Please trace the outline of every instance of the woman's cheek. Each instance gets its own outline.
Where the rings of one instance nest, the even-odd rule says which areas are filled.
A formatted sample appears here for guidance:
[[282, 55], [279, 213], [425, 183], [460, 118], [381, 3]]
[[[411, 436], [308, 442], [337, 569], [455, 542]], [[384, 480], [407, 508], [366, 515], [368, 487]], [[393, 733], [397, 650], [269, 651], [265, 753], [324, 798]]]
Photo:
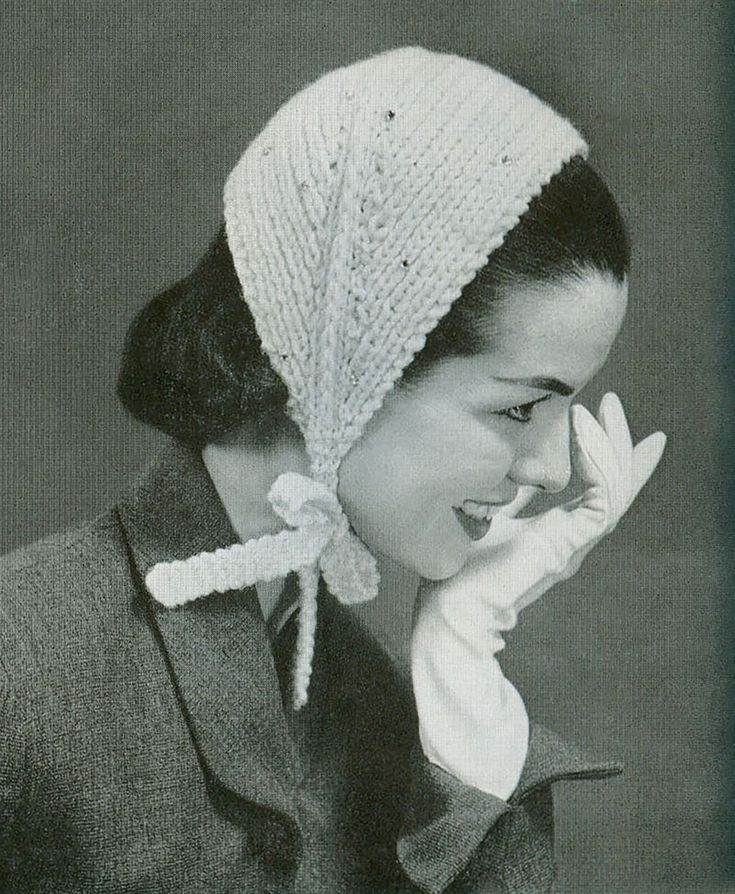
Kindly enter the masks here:
[[422, 512], [418, 521], [411, 519], [404, 525], [404, 538], [399, 551], [403, 557], [403, 563], [426, 579], [439, 580], [452, 576], [464, 565], [468, 554], [469, 540], [457, 522], [446, 494], [437, 492], [435, 501]]
[[395, 498], [372, 502], [369, 506], [362, 505], [362, 511], [353, 512], [350, 519], [356, 533], [374, 555], [381, 555], [422, 576], [432, 579], [441, 579], [455, 572], [465, 559], [458, 549], [461, 545], [451, 527], [450, 511], [439, 512], [445, 502], [442, 495], [436, 494], [434, 500], [411, 500], [408, 493], [386, 492], [385, 497], [391, 496]]
[[479, 472], [485, 485], [485, 493], [490, 494], [490, 489], [494, 484], [502, 482], [508, 475], [512, 467], [517, 449], [517, 439], [505, 437], [492, 433], [486, 436], [475, 458], [474, 465], [475, 471]]

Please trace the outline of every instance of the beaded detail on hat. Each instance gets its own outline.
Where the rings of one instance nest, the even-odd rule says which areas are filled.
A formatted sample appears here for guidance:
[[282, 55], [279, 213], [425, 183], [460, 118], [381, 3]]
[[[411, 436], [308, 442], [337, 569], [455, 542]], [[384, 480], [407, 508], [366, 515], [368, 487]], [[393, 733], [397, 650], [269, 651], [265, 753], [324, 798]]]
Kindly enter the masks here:
[[568, 121], [520, 85], [478, 61], [417, 47], [403, 47], [330, 71], [286, 101], [245, 151], [228, 178], [224, 191], [225, 224], [235, 267], [264, 350], [289, 391], [287, 410], [302, 432], [312, 474], [278, 481], [300, 524], [285, 531], [189, 560], [174, 571], [154, 567], [146, 579], [153, 595], [171, 605], [226, 587], [232, 588], [298, 571], [302, 592], [294, 687], [296, 707], [306, 703], [316, 620], [316, 594], [320, 573], [336, 597], [345, 602], [371, 598], [377, 593], [378, 577], [374, 559], [350, 528], [337, 497], [339, 464], [433, 329], [544, 186], [573, 155], [587, 156], [586, 141]]

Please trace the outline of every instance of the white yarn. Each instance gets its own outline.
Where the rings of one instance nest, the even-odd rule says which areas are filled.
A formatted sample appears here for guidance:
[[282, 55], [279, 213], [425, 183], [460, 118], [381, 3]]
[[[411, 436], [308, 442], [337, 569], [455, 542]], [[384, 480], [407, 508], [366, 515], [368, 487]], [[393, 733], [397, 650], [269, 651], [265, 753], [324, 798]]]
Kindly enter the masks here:
[[529, 91], [478, 61], [416, 47], [395, 49], [329, 72], [287, 100], [246, 149], [224, 186], [224, 208], [228, 241], [244, 295], [270, 363], [289, 389], [288, 411], [301, 430], [311, 464], [311, 481], [325, 489], [304, 499], [291, 493], [301, 521], [297, 528], [171, 566], [163, 573], [154, 567], [146, 579], [153, 595], [171, 606], [222, 588], [237, 588], [298, 569], [302, 592], [295, 675], [295, 704], [305, 703], [311, 668], [319, 571], [333, 594], [345, 602], [370, 598], [378, 591], [375, 561], [349, 528], [343, 513], [321, 516], [325, 491], [336, 500], [339, 464], [434, 327], [548, 181], [574, 155], [587, 156], [587, 143], [572, 125]]

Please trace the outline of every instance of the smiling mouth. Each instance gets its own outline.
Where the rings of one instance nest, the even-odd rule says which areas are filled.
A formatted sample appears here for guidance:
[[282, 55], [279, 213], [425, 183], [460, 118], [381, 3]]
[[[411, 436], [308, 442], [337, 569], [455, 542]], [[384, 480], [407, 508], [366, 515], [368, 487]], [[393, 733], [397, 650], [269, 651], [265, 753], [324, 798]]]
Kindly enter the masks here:
[[489, 531], [492, 521], [492, 517], [478, 518], [469, 515], [460, 508], [456, 507], [452, 507], [456, 517], [467, 535], [473, 540], [478, 540], [484, 537]]

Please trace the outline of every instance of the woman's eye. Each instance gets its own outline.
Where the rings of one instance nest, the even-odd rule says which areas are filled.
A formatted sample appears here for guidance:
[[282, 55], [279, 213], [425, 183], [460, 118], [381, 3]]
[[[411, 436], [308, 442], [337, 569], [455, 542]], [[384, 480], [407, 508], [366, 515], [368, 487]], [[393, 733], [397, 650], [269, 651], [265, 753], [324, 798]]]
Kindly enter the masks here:
[[517, 405], [498, 412], [499, 414], [505, 416], [517, 422], [524, 423], [528, 423], [532, 421], [532, 412], [535, 405], [545, 400], [549, 399], [552, 395], [547, 395], [537, 400], [519, 405]]
[[502, 411], [502, 414], [518, 422], [527, 423], [531, 421], [532, 412], [535, 402], [531, 402], [525, 404], [514, 406]]

